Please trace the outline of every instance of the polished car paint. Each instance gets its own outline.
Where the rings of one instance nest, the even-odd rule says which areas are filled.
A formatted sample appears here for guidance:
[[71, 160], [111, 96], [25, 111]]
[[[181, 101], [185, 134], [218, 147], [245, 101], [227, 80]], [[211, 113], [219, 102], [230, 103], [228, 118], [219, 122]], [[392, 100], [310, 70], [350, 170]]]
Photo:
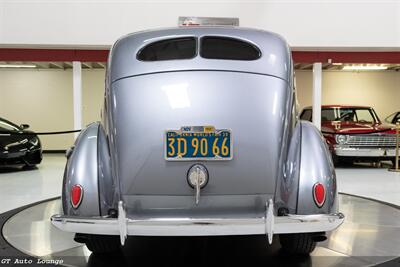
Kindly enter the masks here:
[[[102, 234], [120, 235], [121, 245], [127, 235], [181, 235], [266, 234], [272, 243], [274, 219], [276, 234], [320, 232], [334, 229], [343, 222], [343, 214], [337, 214], [335, 173], [325, 143], [313, 125], [299, 122], [297, 115], [292, 61], [289, 47], [280, 36], [265, 31], [230, 27], [190, 27], [140, 32], [122, 37], [111, 49], [108, 64], [102, 122], [90, 125], [79, 137], [68, 161], [64, 178], [63, 201], [65, 215], [53, 215], [53, 224], [64, 230], [90, 234]], [[261, 52], [261, 58], [252, 60], [203, 59], [198, 52], [194, 58], [177, 60], [147, 61], [138, 60], [136, 54], [150, 43], [171, 38], [184, 37], [200, 38], [204, 36], [214, 36], [240, 39], [258, 47]], [[218, 129], [230, 129], [232, 136], [233, 152], [231, 160], [187, 160], [169, 161], [165, 159], [165, 132], [171, 130], [178, 130], [185, 126], [212, 126]], [[209, 180], [200, 193], [187, 182], [187, 173], [194, 164], [200, 164], [208, 170]], [[72, 184], [80, 183], [88, 194], [83, 197], [81, 205], [75, 209], [70, 204], [69, 194]], [[322, 207], [317, 207], [313, 197], [313, 189], [316, 183], [322, 184], [327, 192], [326, 201]], [[318, 222], [310, 221], [308, 215], [312, 218]], [[285, 216], [289, 214], [302, 216]]]
[[33, 166], [41, 163], [42, 157], [42, 152], [41, 143], [39, 137], [32, 131], [26, 130], [30, 125], [23, 125], [19, 126], [7, 120], [0, 118], [0, 165], [20, 165]]

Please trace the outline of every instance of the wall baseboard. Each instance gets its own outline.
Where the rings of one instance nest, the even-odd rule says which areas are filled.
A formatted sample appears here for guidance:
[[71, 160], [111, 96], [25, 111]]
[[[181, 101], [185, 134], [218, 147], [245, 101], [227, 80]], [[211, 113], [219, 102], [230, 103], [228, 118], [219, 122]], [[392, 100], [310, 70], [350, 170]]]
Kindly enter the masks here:
[[58, 153], [62, 153], [65, 154], [66, 152], [66, 150], [43, 150], [43, 153], [54, 154]]

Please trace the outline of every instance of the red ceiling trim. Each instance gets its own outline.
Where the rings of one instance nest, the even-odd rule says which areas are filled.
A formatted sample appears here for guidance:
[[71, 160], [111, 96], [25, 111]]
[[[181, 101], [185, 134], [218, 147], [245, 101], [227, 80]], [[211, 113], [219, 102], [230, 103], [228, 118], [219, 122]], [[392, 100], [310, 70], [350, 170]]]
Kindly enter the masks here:
[[73, 61], [96, 62], [106, 62], [107, 60], [109, 50], [89, 50], [67, 49], [18, 49], [0, 48], [0, 61]]
[[[95, 62], [106, 62], [108, 57], [109, 50], [91, 50], [69, 49], [22, 49], [0, 48], [0, 61], [72, 61]], [[400, 51], [392, 52], [336, 52], [328, 51], [324, 52], [318, 51], [293, 51], [293, 58], [296, 63], [307, 63], [320, 62], [325, 63], [330, 61], [333, 63], [375, 63], [400, 64]]]

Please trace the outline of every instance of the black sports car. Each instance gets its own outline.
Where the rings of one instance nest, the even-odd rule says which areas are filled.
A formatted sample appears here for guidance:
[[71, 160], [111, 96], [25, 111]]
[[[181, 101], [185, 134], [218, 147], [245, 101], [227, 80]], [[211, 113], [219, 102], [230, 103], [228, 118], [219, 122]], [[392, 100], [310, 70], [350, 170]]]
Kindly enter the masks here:
[[38, 137], [34, 132], [26, 130], [30, 126], [26, 124], [19, 126], [7, 120], [0, 118], [0, 165], [7, 165], [22, 164], [26, 166], [31, 167], [40, 163], [42, 159], [42, 152], [41, 143]]

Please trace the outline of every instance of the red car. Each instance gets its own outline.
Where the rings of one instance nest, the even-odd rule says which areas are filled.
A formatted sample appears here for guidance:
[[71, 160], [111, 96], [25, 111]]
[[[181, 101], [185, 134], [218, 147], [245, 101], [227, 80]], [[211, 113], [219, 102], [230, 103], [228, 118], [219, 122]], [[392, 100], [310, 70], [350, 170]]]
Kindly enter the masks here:
[[[321, 130], [325, 138], [331, 152], [334, 163], [367, 160], [371, 161], [390, 160], [395, 163], [395, 153], [396, 139], [395, 130], [392, 125], [383, 124], [373, 109], [373, 108], [365, 106], [323, 105], [321, 113]], [[301, 113], [300, 118], [304, 120], [312, 121], [312, 107], [306, 107]]]

